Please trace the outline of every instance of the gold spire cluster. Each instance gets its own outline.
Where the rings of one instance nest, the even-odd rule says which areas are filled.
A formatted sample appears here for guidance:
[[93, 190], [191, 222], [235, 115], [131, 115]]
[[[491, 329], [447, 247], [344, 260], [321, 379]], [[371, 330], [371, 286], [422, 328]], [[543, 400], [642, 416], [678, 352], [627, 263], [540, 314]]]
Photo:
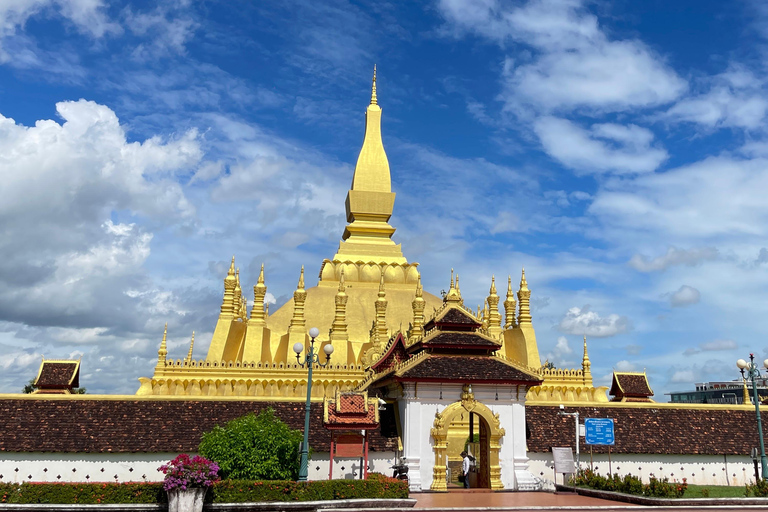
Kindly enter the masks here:
[[415, 342], [419, 338], [424, 335], [424, 311], [426, 304], [425, 300], [423, 298], [423, 290], [421, 282], [421, 277], [419, 274], [415, 296], [412, 302], [413, 320], [409, 338], [409, 343]]

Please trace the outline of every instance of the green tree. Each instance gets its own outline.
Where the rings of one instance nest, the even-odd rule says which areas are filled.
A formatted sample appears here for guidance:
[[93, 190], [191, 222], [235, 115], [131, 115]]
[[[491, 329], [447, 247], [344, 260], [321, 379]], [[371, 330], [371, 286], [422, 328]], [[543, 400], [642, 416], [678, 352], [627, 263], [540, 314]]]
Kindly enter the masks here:
[[297, 480], [299, 470], [299, 446], [303, 436], [301, 431], [291, 429], [275, 415], [274, 410], [270, 408], [263, 411], [257, 416], [252, 413], [229, 422], [224, 427], [216, 426], [212, 431], [203, 434], [198, 450], [201, 455], [218, 463], [221, 469], [220, 474], [222, 478], [258, 480]]
[[24, 394], [29, 394], [33, 393], [36, 389], [34, 385], [35, 379], [32, 379], [24, 386], [23, 391]]
[[72, 388], [71, 393], [74, 394], [85, 394], [88, 392], [87, 391], [85, 387], [75, 387], [77, 388]]

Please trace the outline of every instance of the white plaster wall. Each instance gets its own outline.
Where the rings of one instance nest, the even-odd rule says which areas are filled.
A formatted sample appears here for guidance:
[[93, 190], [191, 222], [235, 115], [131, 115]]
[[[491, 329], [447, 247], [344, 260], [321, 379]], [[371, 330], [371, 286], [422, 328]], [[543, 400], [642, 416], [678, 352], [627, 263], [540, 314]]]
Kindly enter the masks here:
[[[417, 385], [407, 384], [404, 388], [405, 396], [399, 401], [402, 405], [401, 416], [404, 420], [404, 449], [403, 456], [409, 465], [409, 474], [412, 491], [429, 490], [432, 484], [434, 464], [434, 442], [430, 434], [436, 412], [442, 412], [447, 406], [461, 399], [462, 386], [458, 384], [433, 384], [421, 383]], [[476, 400], [490, 408], [494, 414], [499, 413], [501, 425], [506, 432], [501, 441], [500, 456], [502, 482], [506, 489], [515, 489], [517, 484], [514, 472], [519, 468], [523, 469], [528, 465], [525, 449], [524, 391], [520, 402], [514, 388], [489, 385], [473, 385], [472, 389]], [[412, 477], [415, 470], [419, 479]]]
[[[721, 485], [742, 486], [748, 483], [754, 483], [754, 464], [749, 456], [724, 455], [659, 455], [637, 454], [611, 454], [611, 471], [622, 476], [629, 474], [641, 477], [646, 484], [651, 476], [680, 481], [685, 477], [688, 484], [703, 485]], [[534, 475], [543, 479], [551, 481], [554, 479], [552, 453], [535, 453], [529, 452], [530, 468]], [[608, 454], [593, 454], [593, 467], [596, 472], [605, 475], [609, 473]], [[589, 468], [590, 462], [588, 447], [586, 452], [581, 453], [581, 468]], [[557, 483], [562, 483], [562, 475], [557, 475]]]
[[[333, 479], [360, 479], [360, 470], [362, 466], [361, 459], [338, 458], [334, 458]], [[395, 452], [377, 452], [369, 451], [369, 457], [368, 461], [369, 473], [375, 472], [384, 474], [391, 477], [394, 471], [390, 468], [395, 462]], [[308, 466], [309, 466], [308, 477], [311, 480], [327, 480], [329, 475], [329, 468], [330, 456], [329, 452], [314, 452]]]
[[164, 474], [158, 471], [159, 467], [176, 457], [177, 453], [141, 453], [137, 454], [131, 453], [16, 453], [0, 452], [0, 481], [17, 483], [26, 482], [155, 482], [163, 480]]

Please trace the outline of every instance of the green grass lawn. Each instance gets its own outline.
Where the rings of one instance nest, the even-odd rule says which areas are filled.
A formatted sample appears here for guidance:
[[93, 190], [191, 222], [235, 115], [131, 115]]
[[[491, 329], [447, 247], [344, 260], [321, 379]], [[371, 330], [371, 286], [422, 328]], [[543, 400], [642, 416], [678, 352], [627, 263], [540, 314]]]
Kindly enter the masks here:
[[709, 498], [720, 498], [745, 497], [745, 486], [711, 486], [691, 485], [689, 484], [687, 489], [683, 498], [703, 498], [701, 491], [705, 489], [709, 490]]

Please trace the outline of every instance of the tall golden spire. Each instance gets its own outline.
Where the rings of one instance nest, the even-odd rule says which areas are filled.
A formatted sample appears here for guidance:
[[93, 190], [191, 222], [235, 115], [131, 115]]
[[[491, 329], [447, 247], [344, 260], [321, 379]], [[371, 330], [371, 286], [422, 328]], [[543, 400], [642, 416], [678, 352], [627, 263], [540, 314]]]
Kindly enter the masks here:
[[355, 169], [351, 187], [346, 200], [347, 225], [344, 231], [338, 252], [334, 257], [334, 261], [374, 261], [378, 263], [406, 265], [407, 261], [403, 255], [400, 245], [394, 243], [391, 238], [395, 230], [388, 222], [392, 214], [395, 196], [391, 189], [391, 181], [390, 168], [382, 140], [381, 131], [381, 109], [378, 104], [376, 86], [376, 72], [374, 67], [371, 101], [366, 110], [365, 136]]
[[378, 345], [387, 341], [388, 341], [388, 332], [386, 320], [387, 301], [385, 291], [384, 270], [382, 270], [381, 275], [378, 294], [375, 304], [376, 316], [374, 334], [374, 345]]
[[486, 300], [486, 303], [489, 309], [488, 319], [488, 325], [489, 335], [497, 339], [502, 334], [501, 317], [498, 307], [500, 299], [497, 293], [495, 282], [495, 276], [492, 276], [491, 286], [489, 291], [489, 295]]
[[186, 360], [188, 364], [192, 359], [194, 345], [195, 337], [195, 331], [193, 331], [192, 334], [189, 351]]
[[235, 314], [235, 289], [237, 285], [237, 279], [235, 269], [235, 257], [233, 256], [228, 273], [224, 280], [224, 296], [221, 308], [221, 314], [232, 318]]
[[159, 367], [164, 366], [166, 360], [167, 354], [167, 322], [166, 322], [162, 339], [160, 347], [158, 351], [158, 361], [157, 366]]
[[508, 276], [508, 287], [506, 297], [504, 302], [505, 314], [505, 322], [504, 329], [509, 329], [516, 326], [516, 302], [511, 283], [511, 276]]
[[[341, 342], [345, 345], [335, 344], [336, 349], [343, 349], [346, 355], [346, 342], [348, 341], [348, 335], [346, 319], [346, 306], [348, 298], [346, 290], [344, 270], [343, 268], [340, 276], [339, 287], [335, 299], [335, 316], [331, 327], [330, 338], [331, 342]], [[341, 364], [347, 364], [346, 356], [336, 353], [335, 356]]]
[[249, 324], [254, 325], [265, 325], [265, 313], [264, 300], [267, 290], [264, 277], [264, 264], [262, 263], [257, 283], [254, 287], [254, 303], [251, 311]]
[[423, 298], [423, 291], [420, 273], [418, 277], [415, 297], [412, 303], [413, 315], [413, 321], [409, 339], [409, 343], [415, 342], [416, 340], [424, 335], [424, 311], [426, 304], [425, 300]]
[[583, 351], [582, 368], [584, 375], [585, 381], [588, 377], [591, 385], [591, 363], [588, 355], [587, 344], [587, 340], [586, 335], [584, 335], [583, 342]]
[[531, 324], [532, 320], [530, 312], [530, 299], [531, 293], [527, 286], [527, 282], [525, 276], [525, 272], [523, 267], [520, 285], [520, 287], [517, 294], [519, 302], [519, 311], [518, 324]]
[[376, 89], [376, 64], [374, 64], [373, 76], [372, 83], [372, 92], [370, 104], [372, 105], [376, 105], [378, 104], [377, 100]]
[[305, 328], [304, 307], [307, 295], [307, 293], [304, 287], [304, 267], [302, 264], [300, 276], [297, 287], [294, 293], [294, 311], [289, 328], [289, 333], [296, 335], [300, 335], [302, 339], [305, 335]]

